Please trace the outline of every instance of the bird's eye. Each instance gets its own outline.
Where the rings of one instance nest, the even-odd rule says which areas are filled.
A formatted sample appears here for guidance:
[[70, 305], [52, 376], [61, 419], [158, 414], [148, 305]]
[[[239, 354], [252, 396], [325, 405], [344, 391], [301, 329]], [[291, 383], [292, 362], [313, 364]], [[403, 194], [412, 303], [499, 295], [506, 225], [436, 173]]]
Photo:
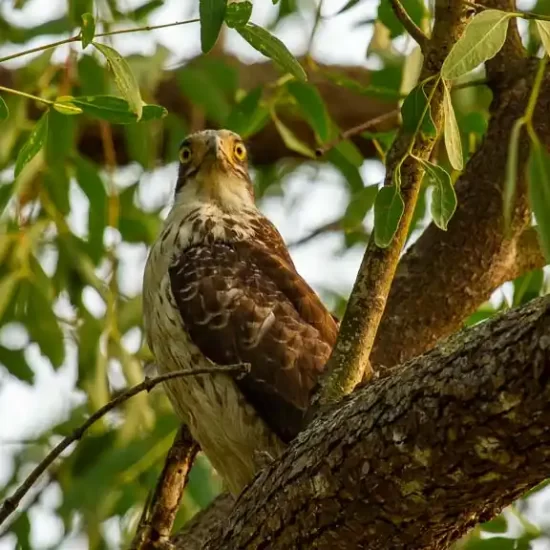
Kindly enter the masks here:
[[181, 162], [181, 163], [185, 164], [189, 162], [191, 159], [192, 154], [191, 151], [190, 147], [185, 146], [180, 149], [179, 157]]
[[234, 148], [234, 154], [238, 161], [244, 161], [246, 157], [246, 150], [243, 144], [239, 143], [237, 143]]

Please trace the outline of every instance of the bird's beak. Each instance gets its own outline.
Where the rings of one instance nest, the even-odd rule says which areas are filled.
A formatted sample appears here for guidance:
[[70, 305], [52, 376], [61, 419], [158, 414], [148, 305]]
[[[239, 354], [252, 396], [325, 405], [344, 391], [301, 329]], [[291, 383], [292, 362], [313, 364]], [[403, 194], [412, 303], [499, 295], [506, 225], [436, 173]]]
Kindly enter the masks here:
[[222, 168], [224, 165], [224, 156], [222, 150], [222, 142], [219, 136], [212, 136], [209, 140], [207, 144], [207, 149], [205, 155], [205, 160], [208, 160], [211, 167], [217, 166], [215, 167]]

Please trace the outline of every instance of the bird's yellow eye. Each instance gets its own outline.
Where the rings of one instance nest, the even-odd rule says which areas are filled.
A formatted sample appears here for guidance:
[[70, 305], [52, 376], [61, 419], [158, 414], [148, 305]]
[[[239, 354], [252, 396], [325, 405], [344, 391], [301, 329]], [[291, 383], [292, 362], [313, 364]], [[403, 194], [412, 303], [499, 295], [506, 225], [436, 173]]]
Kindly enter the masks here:
[[186, 146], [185, 146], [180, 149], [179, 157], [181, 162], [181, 163], [185, 164], [189, 162], [190, 162], [192, 154], [190, 147]]
[[242, 143], [237, 143], [234, 148], [234, 154], [238, 161], [244, 161], [246, 157], [246, 149]]

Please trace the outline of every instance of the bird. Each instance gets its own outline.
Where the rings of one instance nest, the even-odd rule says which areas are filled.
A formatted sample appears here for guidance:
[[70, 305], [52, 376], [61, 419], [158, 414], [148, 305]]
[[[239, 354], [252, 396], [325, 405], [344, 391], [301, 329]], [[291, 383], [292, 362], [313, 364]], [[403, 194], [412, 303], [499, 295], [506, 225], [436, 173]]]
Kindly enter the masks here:
[[314, 291], [298, 273], [282, 236], [255, 203], [254, 188], [250, 175], [247, 148], [239, 134], [224, 129], [196, 131], [184, 139], [179, 149], [179, 166], [172, 206], [156, 239], [149, 250], [143, 277], [143, 308], [146, 339], [160, 373], [227, 365], [247, 365], [248, 369], [241, 376], [225, 372], [175, 378], [164, 384], [172, 405], [232, 494], [237, 497], [265, 464], [266, 457], [272, 460], [278, 457], [302, 428], [311, 396], [334, 346], [338, 330], [337, 322]]

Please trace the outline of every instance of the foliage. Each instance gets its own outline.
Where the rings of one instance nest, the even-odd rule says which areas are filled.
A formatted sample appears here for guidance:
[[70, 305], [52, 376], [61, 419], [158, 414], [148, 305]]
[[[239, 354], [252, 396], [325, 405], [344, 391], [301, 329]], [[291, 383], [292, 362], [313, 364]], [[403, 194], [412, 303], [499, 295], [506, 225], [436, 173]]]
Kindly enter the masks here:
[[[143, 252], [157, 235], [164, 203], [146, 204], [141, 196], [160, 155], [162, 164], [174, 162], [176, 145], [196, 121], [187, 120], [155, 103], [155, 90], [164, 77], [166, 53], [160, 43], [153, 54], [129, 55], [119, 52], [117, 29], [145, 29], [163, 1], [149, 1], [128, 12], [125, 2], [70, 1], [62, 17], [24, 28], [0, 16], [1, 46], [16, 45], [0, 62], [16, 74], [15, 82], [0, 86], [0, 357], [2, 376], [32, 386], [44, 364], [54, 370], [76, 365], [75, 386], [81, 398], [26, 444], [13, 445], [13, 466], [0, 493], [2, 498], [12, 493], [31, 465], [41, 460], [55, 442], [79, 425], [120, 387], [139, 383], [150, 355], [141, 332], [141, 302], [138, 285], [125, 285], [125, 277], [141, 278], [141, 273], [121, 273], [123, 247], [135, 247]], [[445, 231], [458, 205], [453, 183], [483, 137], [488, 117], [483, 86], [452, 88], [452, 79], [473, 79], [479, 65], [500, 51], [510, 19], [526, 15], [486, 9], [475, 16], [449, 54], [439, 78], [408, 84], [419, 65], [412, 54], [395, 47], [405, 30], [386, 0], [378, 1], [376, 25], [385, 27], [389, 37], [368, 85], [343, 74], [298, 61], [276, 34], [280, 22], [296, 12], [311, 20], [315, 13], [291, 0], [279, 0], [270, 29], [251, 22], [252, 5], [249, 1], [199, 0], [194, 8], [199, 19], [178, 24], [184, 38], [191, 24], [200, 25], [200, 48], [210, 52], [225, 32], [237, 35], [280, 67], [279, 77], [268, 85], [244, 87], [233, 66], [210, 54], [175, 70], [180, 93], [202, 117], [236, 131], [250, 140], [271, 122], [287, 147], [302, 156], [302, 166], [283, 161], [276, 167], [255, 167], [258, 200], [287, 193], [286, 181], [305, 166], [332, 169], [347, 196], [347, 204], [329, 230], [340, 235], [341, 252], [363, 249], [372, 231], [377, 246], [388, 246], [402, 217], [401, 170], [409, 162], [420, 162], [425, 173], [422, 194], [413, 216], [410, 239], [431, 220]], [[178, 424], [163, 393], [155, 391], [150, 396], [138, 395], [116, 413], [97, 423], [88, 435], [54, 466], [40, 486], [57, 486], [62, 496], [51, 512], [62, 521], [64, 541], [76, 533], [86, 535], [90, 549], [108, 546], [107, 523], [126, 541], [131, 537], [138, 515], [158, 475]], [[352, 140], [343, 139], [315, 83], [320, 78], [360, 96], [401, 101], [402, 125], [412, 145], [419, 134], [435, 136], [438, 131], [429, 106], [435, 93], [444, 93], [443, 145], [429, 162], [406, 154], [386, 186], [366, 185], [363, 168], [365, 159]], [[546, 255], [550, 258], [550, 158], [532, 128], [532, 103], [510, 137], [505, 205], [508, 221], [514, 204], [518, 145], [524, 129], [530, 143], [529, 180], [532, 205]], [[530, 541], [545, 536], [544, 527], [533, 526], [522, 513], [531, 496], [514, 507], [513, 516], [522, 528], [509, 532], [510, 513], [478, 528], [459, 546], [466, 549], [527, 548]], [[194, 469], [178, 520], [180, 526], [221, 490], [220, 481], [202, 456]], [[30, 548], [33, 500], [14, 516], [1, 538], [22, 548]], [[540, 269], [514, 281], [511, 301], [515, 306], [545, 291], [544, 273]], [[550, 51], [550, 24], [541, 7], [540, 18], [529, 17], [528, 47]], [[58, 38], [72, 48], [61, 62], [53, 48], [43, 48], [36, 56], [18, 57], [36, 37], [43, 45]], [[90, 126], [97, 129], [102, 164], [82, 153], [80, 138]], [[113, 137], [113, 125], [122, 125], [132, 175], [124, 174]], [[374, 143], [381, 164], [396, 134], [392, 131], [362, 134]], [[468, 320], [468, 324], [480, 322], [511, 303], [493, 299]], [[323, 295], [339, 316], [345, 307], [346, 293], [332, 286]], [[422, 1], [404, 3], [418, 26], [432, 17]], [[285, 122], [290, 116], [301, 120], [311, 128], [312, 142], [305, 142]], [[362, 1], [349, 0], [334, 17], [341, 17]], [[77, 230], [70, 216], [75, 212], [84, 219], [85, 231]], [[314, 161], [316, 148], [327, 149], [323, 161]], [[26, 10], [25, 1], [15, 2], [14, 10]], [[41, 352], [40, 366], [30, 349]], [[308, 81], [308, 73], [315, 71], [317, 79]]]

